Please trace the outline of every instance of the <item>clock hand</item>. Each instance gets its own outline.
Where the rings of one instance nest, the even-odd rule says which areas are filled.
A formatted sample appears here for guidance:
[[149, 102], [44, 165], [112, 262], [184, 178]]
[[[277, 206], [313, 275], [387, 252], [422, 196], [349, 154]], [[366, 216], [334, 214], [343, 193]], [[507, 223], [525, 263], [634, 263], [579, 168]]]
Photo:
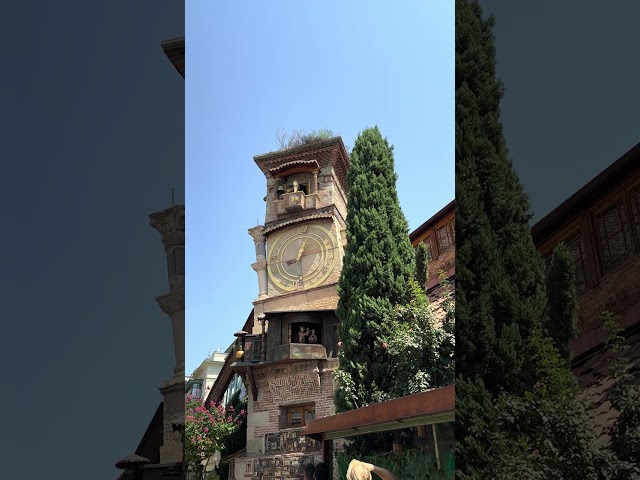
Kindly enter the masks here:
[[307, 244], [307, 242], [303, 242], [299, 250], [297, 255], [296, 262], [300, 262], [303, 252]]

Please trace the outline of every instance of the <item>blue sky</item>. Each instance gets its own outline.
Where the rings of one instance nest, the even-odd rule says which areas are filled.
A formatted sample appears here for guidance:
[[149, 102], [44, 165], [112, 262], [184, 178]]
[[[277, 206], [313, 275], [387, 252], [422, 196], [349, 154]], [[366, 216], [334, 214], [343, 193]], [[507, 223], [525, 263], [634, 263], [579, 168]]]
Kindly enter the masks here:
[[185, 124], [187, 233], [186, 264], [186, 372], [191, 373], [212, 350], [228, 347], [245, 321], [258, 294], [257, 277], [250, 265], [256, 260], [254, 246], [247, 229], [264, 222], [266, 181], [252, 157], [277, 149], [276, 131], [331, 129], [350, 147], [362, 129], [376, 124], [394, 147], [398, 195], [412, 231], [454, 198], [454, 2], [404, 2], [400, 5], [389, 2], [237, 2], [187, 2], [186, 7], [187, 67]]

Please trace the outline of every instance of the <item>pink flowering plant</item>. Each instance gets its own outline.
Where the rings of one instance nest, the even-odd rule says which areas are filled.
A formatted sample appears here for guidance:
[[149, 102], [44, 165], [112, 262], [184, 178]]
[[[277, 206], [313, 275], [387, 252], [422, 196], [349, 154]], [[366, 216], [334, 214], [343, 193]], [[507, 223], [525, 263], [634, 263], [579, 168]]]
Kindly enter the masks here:
[[220, 403], [210, 402], [209, 406], [203, 405], [201, 399], [188, 395], [185, 400], [185, 432], [184, 461], [190, 470], [200, 475], [204, 475], [204, 466], [214, 454], [222, 449], [224, 440], [228, 437], [241, 425], [246, 413], [244, 409], [236, 412], [232, 406], [226, 408]]

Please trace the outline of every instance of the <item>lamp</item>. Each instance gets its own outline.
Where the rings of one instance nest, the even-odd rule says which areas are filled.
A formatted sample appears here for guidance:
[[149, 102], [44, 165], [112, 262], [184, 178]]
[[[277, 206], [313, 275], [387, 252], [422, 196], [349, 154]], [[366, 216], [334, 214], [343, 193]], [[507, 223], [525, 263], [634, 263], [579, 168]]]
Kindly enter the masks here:
[[244, 356], [244, 337], [248, 334], [245, 330], [241, 330], [233, 334], [237, 338], [236, 343], [236, 359], [238, 360], [242, 360]]

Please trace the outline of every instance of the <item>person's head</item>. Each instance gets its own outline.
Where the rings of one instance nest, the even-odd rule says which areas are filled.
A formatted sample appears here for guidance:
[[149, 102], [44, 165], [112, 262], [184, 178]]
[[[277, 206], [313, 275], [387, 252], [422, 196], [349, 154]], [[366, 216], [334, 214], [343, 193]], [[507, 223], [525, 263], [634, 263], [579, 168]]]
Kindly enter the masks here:
[[321, 462], [316, 465], [315, 470], [315, 480], [329, 480], [329, 469], [327, 465], [326, 464]]
[[371, 480], [372, 478], [370, 471], [363, 463], [357, 460], [353, 459], [350, 463], [348, 468], [347, 475], [347, 480]]
[[307, 464], [304, 469], [304, 479], [307, 480], [313, 480], [315, 469], [314, 465], [312, 464]]

